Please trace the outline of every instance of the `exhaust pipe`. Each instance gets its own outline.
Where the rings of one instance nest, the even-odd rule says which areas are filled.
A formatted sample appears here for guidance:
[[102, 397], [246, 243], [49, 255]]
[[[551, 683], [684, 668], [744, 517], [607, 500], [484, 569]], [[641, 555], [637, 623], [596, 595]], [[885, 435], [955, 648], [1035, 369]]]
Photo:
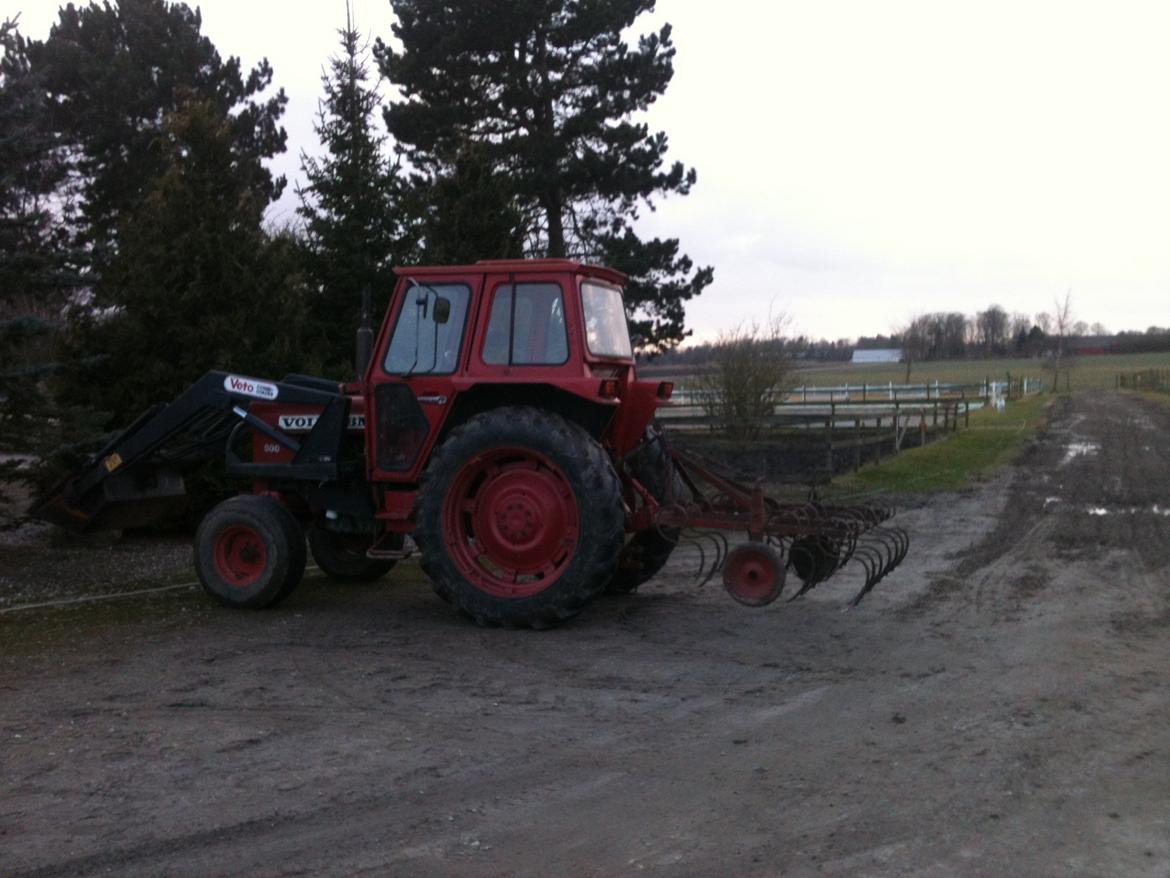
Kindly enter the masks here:
[[355, 357], [355, 366], [358, 380], [362, 380], [372, 355], [373, 339], [373, 333], [371, 321], [371, 296], [369, 286], [362, 289], [361, 313], [358, 328], [356, 334]]

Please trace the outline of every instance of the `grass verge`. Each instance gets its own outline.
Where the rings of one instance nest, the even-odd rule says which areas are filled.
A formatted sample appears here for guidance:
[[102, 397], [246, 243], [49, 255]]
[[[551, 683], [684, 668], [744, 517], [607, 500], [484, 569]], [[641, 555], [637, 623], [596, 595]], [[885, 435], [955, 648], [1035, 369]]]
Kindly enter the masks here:
[[972, 413], [969, 426], [943, 441], [907, 451], [853, 474], [834, 480], [830, 493], [835, 496], [891, 492], [922, 492], [955, 490], [965, 486], [994, 468], [1010, 462], [1046, 421], [1048, 405], [1054, 397], [1042, 395], [1012, 402], [1003, 413], [988, 409]]

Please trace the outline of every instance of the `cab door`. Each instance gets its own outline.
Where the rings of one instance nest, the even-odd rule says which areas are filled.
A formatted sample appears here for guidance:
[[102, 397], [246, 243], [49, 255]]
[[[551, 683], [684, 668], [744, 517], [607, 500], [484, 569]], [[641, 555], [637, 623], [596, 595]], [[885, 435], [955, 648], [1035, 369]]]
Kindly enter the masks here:
[[453, 403], [469, 353], [468, 339], [483, 275], [445, 275], [441, 278], [401, 276], [386, 328], [382, 331], [367, 377], [367, 468], [372, 481], [414, 481], [421, 469]]

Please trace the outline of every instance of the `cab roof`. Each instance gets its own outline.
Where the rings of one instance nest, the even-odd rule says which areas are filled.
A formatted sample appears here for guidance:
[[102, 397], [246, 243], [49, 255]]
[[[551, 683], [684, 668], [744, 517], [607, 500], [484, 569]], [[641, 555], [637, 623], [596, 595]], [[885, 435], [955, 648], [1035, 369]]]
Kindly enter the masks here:
[[481, 260], [473, 264], [436, 266], [400, 266], [393, 269], [396, 276], [430, 276], [455, 274], [502, 273], [526, 274], [556, 272], [566, 272], [586, 275], [623, 286], [627, 278], [623, 273], [603, 266], [592, 265], [569, 259], [551, 258], [547, 259], [515, 259]]

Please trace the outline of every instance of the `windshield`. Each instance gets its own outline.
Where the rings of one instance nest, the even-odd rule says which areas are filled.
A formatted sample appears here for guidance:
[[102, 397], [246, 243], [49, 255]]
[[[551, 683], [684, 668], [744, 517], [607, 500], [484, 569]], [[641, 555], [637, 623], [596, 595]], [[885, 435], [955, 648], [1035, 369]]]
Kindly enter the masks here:
[[620, 289], [587, 280], [582, 283], [581, 289], [587, 344], [590, 352], [596, 356], [626, 358], [632, 358], [632, 350], [622, 296]]

